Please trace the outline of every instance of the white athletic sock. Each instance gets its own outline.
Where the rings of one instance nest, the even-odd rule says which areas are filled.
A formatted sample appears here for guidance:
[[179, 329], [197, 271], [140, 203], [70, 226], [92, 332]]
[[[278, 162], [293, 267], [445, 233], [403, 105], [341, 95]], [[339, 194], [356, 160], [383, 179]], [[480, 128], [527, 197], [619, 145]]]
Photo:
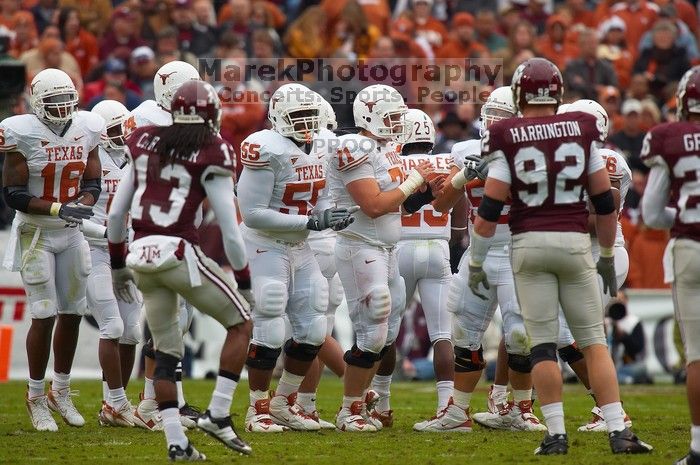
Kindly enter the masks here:
[[541, 409], [548, 431], [550, 435], [561, 434], [566, 434], [564, 419], [563, 402], [557, 402], [546, 405], [542, 405]]
[[624, 420], [624, 416], [621, 403], [619, 402], [613, 402], [600, 407], [607, 425], [608, 432], [621, 431], [625, 429]]
[[34, 380], [30, 378], [28, 380], [28, 394], [29, 398], [33, 398], [43, 396], [45, 392], [45, 383], [44, 379], [38, 380]]
[[696, 454], [700, 454], [700, 425], [691, 425], [691, 440], [690, 449]]
[[293, 393], [298, 391], [300, 385], [304, 378], [304, 375], [296, 375], [289, 372], [285, 369], [282, 374], [275, 395], [287, 397]]
[[52, 390], [56, 391], [60, 391], [66, 389], [70, 387], [70, 373], [66, 374], [54, 372], [54, 375], [52, 381]]
[[357, 397], [343, 396], [343, 402], [342, 406], [343, 408], [347, 408], [349, 409], [352, 404], [357, 401], [363, 401], [364, 397]]
[[109, 401], [109, 387], [103, 375], [102, 385], [103, 401], [105, 403]]
[[187, 447], [189, 441], [183, 431], [180, 421], [180, 416], [179, 409], [175, 408], [169, 408], [160, 411], [164, 430], [168, 446], [169, 445], [178, 445], [183, 449]]
[[454, 381], [444, 380], [442, 381], [436, 381], [436, 388], [438, 399], [438, 406], [437, 411], [439, 412], [446, 407], [448, 403], [454, 389]]
[[316, 405], [316, 392], [310, 393], [302, 392], [298, 392], [297, 397], [297, 404], [302, 407], [305, 412], [311, 413], [317, 410]]
[[124, 387], [120, 387], [115, 389], [108, 389], [108, 398], [107, 403], [113, 408], [117, 409], [127, 402], [127, 398], [126, 396]]
[[390, 390], [392, 378], [392, 375], [374, 375], [371, 388], [379, 394], [379, 399], [376, 406], [376, 409], [381, 412], [385, 412], [390, 410]]
[[216, 381], [216, 385], [211, 398], [208, 409], [213, 417], [218, 419], [226, 417], [230, 415], [230, 410], [232, 401], [238, 382], [235, 380], [224, 376], [218, 375]]
[[144, 400], [146, 399], [150, 399], [155, 400], [156, 395], [155, 393], [154, 384], [154, 380], [147, 377], [145, 377], [144, 390], [143, 394]]
[[257, 401], [267, 399], [268, 397], [268, 393], [267, 391], [259, 390], [251, 390], [249, 392], [250, 406], [254, 406]]
[[497, 403], [501, 402], [506, 398], [507, 394], [507, 385], [502, 385], [494, 384], [493, 386], [492, 393], [492, 397], [496, 402]]
[[176, 369], [176, 383], [178, 403], [178, 408], [182, 408], [186, 405], [186, 401], [184, 395], [183, 385], [182, 380], [182, 362], [178, 362]]
[[525, 390], [515, 390], [514, 388], [513, 393], [513, 399], [516, 406], [519, 402], [524, 401], [531, 401], [532, 391], [531, 389]]
[[472, 394], [471, 392], [465, 392], [455, 389], [454, 388], [453, 395], [453, 401], [456, 406], [462, 409], [468, 410]]

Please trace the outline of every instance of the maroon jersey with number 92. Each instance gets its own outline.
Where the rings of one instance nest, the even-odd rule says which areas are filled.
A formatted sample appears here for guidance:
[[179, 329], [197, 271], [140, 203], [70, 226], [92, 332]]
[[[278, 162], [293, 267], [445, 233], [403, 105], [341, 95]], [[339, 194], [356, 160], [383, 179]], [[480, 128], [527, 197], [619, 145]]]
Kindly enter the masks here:
[[680, 237], [700, 241], [700, 124], [684, 121], [680, 122], [662, 124], [655, 127], [648, 133], [644, 141], [641, 154], [642, 161], [650, 167], [658, 164], [665, 165], [668, 171], [670, 180], [670, 193], [669, 206], [676, 208], [676, 216], [671, 231], [671, 237]]
[[482, 156], [492, 158], [502, 153], [509, 166], [511, 174], [511, 191], [512, 203], [509, 223], [512, 234], [530, 231], [565, 231], [587, 233], [588, 210], [584, 197], [584, 190], [588, 184], [589, 163], [593, 146], [598, 146], [602, 141], [602, 136], [594, 116], [579, 111], [550, 116], [506, 119], [492, 124], [482, 141]]
[[197, 230], [198, 212], [207, 194], [203, 186], [205, 178], [211, 174], [234, 176], [234, 164], [235, 154], [230, 144], [217, 136], [213, 137], [208, 145], [203, 146], [188, 158], [162, 164], [159, 156], [155, 151], [161, 127], [156, 126], [147, 126], [138, 129], [131, 134], [127, 142], [133, 162], [134, 175], [134, 193], [130, 210], [135, 239], [151, 235], [162, 235], [179, 237], [198, 245], [199, 239]]

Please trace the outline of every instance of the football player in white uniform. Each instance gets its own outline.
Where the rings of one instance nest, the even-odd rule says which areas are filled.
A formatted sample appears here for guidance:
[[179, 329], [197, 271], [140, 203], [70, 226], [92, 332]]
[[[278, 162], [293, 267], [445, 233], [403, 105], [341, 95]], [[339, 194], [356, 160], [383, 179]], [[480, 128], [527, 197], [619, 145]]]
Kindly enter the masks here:
[[[91, 113], [77, 110], [78, 94], [69, 76], [58, 69], [46, 69], [36, 75], [30, 84], [30, 103], [33, 113], [6, 118], [0, 125], [0, 151], [4, 152], [3, 193], [7, 204], [17, 211], [3, 264], [7, 269], [20, 272], [27, 295], [28, 306], [32, 321], [27, 337], [29, 376], [26, 406], [34, 428], [41, 431], [57, 431], [57, 426], [48, 409], [58, 412], [70, 426], [83, 426], [84, 420], [71, 401], [70, 373], [77, 342], [80, 322], [86, 307], [86, 282], [91, 266], [89, 247], [77, 225], [92, 216], [92, 206], [99, 198], [101, 189], [99, 153], [97, 149], [105, 122], [102, 118]], [[57, 324], [53, 340], [54, 354], [54, 377], [47, 397], [44, 390], [44, 377], [49, 356], [54, 320]]]
[[[327, 335], [316, 360], [309, 369], [298, 390], [297, 403], [304, 412], [319, 423], [322, 429], [335, 429], [335, 425], [320, 418], [316, 405], [316, 392], [321, 379], [324, 366], [328, 366], [340, 379], [344, 374], [343, 350], [332, 335], [335, 318], [335, 313], [343, 298], [343, 290], [336, 269], [334, 252], [336, 237], [336, 232], [331, 228], [321, 231], [310, 231], [307, 239], [310, 247], [319, 265], [321, 272], [328, 281], [328, 301], [326, 314], [327, 322]], [[314, 138], [312, 149], [324, 163], [324, 173], [327, 173], [327, 166], [331, 156], [335, 155], [335, 151], [338, 145], [338, 139], [334, 132], [337, 128], [337, 123], [334, 111], [330, 103], [325, 98], [322, 102], [321, 115], [321, 127], [318, 134]], [[316, 209], [322, 210], [331, 206], [331, 200], [328, 184], [319, 194]]]
[[140, 340], [140, 300], [129, 302], [117, 299], [112, 287], [104, 284], [112, 281], [111, 269], [106, 236], [107, 215], [121, 178], [126, 174], [128, 159], [125, 152], [125, 139], [133, 123], [129, 112], [121, 103], [111, 100], [104, 100], [96, 105], [92, 112], [104, 118], [106, 125], [102, 134], [99, 153], [102, 170], [102, 194], [93, 209], [94, 215], [91, 219], [83, 221], [82, 228], [90, 247], [92, 267], [87, 283], [87, 306], [98, 324], [100, 335], [98, 354], [103, 373], [103, 403], [98, 418], [101, 425], [134, 427], [132, 407], [126, 396], [125, 389], [132, 371], [136, 345]]
[[[445, 308], [448, 286], [451, 274], [449, 261], [450, 213], [438, 213], [428, 204], [413, 214], [401, 217], [401, 239], [397, 246], [397, 256], [399, 273], [404, 279], [406, 291], [406, 302], [410, 302], [418, 290], [434, 352], [433, 359], [437, 381], [438, 401], [438, 411], [446, 407], [453, 388], [454, 369], [451, 335], [452, 316]], [[401, 149], [401, 160], [406, 173], [421, 162], [428, 162], [435, 168], [435, 172], [446, 178], [453, 163], [450, 155], [435, 155], [431, 153], [436, 138], [433, 123], [427, 114], [417, 109], [408, 109], [404, 120], [410, 132]], [[380, 364], [372, 382], [372, 389], [379, 395], [376, 404], [370, 412], [371, 416], [380, 421], [385, 428], [393, 425], [393, 412], [390, 407], [390, 386], [395, 363], [395, 344], [391, 345]]]
[[[172, 61], [159, 68], [154, 77], [154, 86], [155, 100], [146, 100], [132, 111], [135, 125], [134, 129], [149, 125], [162, 126], [172, 126], [172, 116], [170, 110], [172, 98], [176, 91], [184, 82], [201, 79], [195, 68], [188, 63], [180, 61]], [[155, 363], [152, 340], [147, 340], [144, 348], [145, 356], [145, 386], [135, 413], [135, 425], [150, 430], [157, 430], [161, 429], [153, 383]], [[185, 401], [182, 379], [182, 367], [179, 363], [176, 374], [176, 383], [182, 424], [188, 428], [193, 428], [197, 419], [201, 412]], [[180, 317], [181, 328], [184, 334], [189, 330], [193, 315], [193, 309], [184, 299], [180, 299], [181, 312]]]
[[[503, 322], [503, 330], [514, 399], [513, 404], [505, 400], [499, 405], [497, 414], [488, 414], [476, 421], [488, 427], [533, 431], [546, 429], [532, 412], [532, 384], [530, 372], [529, 345], [515, 291], [508, 250], [511, 236], [508, 224], [508, 209], [499, 218], [494, 242], [488, 252], [484, 268], [493, 286], [483, 295], [475, 295], [467, 286], [469, 268], [467, 264], [471, 253], [470, 249], [463, 255], [458, 273], [453, 276], [449, 287], [447, 309], [454, 314], [455, 376], [453, 399], [435, 419], [414, 425], [414, 429], [421, 431], [448, 431], [471, 432], [472, 423], [469, 413], [471, 397], [485, 365], [482, 352], [482, 337], [492, 318], [497, 306], [500, 306]], [[457, 144], [453, 148], [454, 167], [451, 178], [445, 189], [444, 198], [438, 198], [434, 205], [438, 211], [447, 211], [455, 200], [462, 196], [465, 188], [470, 205], [469, 230], [471, 236], [475, 216], [482, 199], [484, 182], [483, 166], [480, 162], [480, 141], [476, 140]], [[493, 122], [514, 117], [517, 112], [513, 103], [511, 87], [500, 87], [493, 91], [482, 108], [481, 117], [486, 130]]]
[[[298, 388], [326, 338], [327, 328], [328, 285], [306, 240], [309, 230], [342, 229], [353, 221], [348, 208], [315, 209], [319, 194], [326, 184], [323, 160], [310, 150], [312, 141], [320, 126], [321, 96], [300, 84], [286, 84], [277, 89], [271, 97], [268, 116], [273, 129], [259, 131], [244, 139], [241, 148], [241, 160], [244, 165], [237, 191], [243, 225], [242, 229], [249, 257], [255, 302], [253, 337], [249, 349], [247, 362], [250, 390], [250, 404], [246, 418], [246, 429], [255, 432], [275, 432], [290, 428], [296, 430], [319, 430], [320, 425], [300, 409], [296, 402]], [[284, 345], [285, 355], [284, 370], [275, 394], [270, 400], [268, 394], [273, 369]], [[284, 314], [286, 310], [292, 329], [292, 338], [285, 342]]]
[[357, 342], [344, 356], [346, 364], [343, 403], [336, 419], [336, 427], [343, 431], [372, 432], [382, 428], [382, 423], [369, 417], [367, 412], [366, 393], [379, 361], [388, 348], [396, 339], [405, 305], [405, 284], [399, 273], [396, 255], [396, 243], [400, 240], [402, 204], [405, 213], [414, 213], [433, 198], [430, 191], [414, 194], [424, 183], [424, 179], [433, 171], [429, 163], [420, 163], [406, 176], [394, 142], [403, 142], [409, 132], [404, 119], [407, 108], [401, 95], [393, 88], [383, 85], [372, 85], [360, 91], [352, 104], [355, 123], [361, 129], [360, 133], [341, 136], [339, 148], [329, 167], [328, 177], [332, 196], [337, 206], [348, 208], [357, 204], [362, 210], [356, 214], [356, 221], [338, 234], [335, 251], [337, 270], [343, 286]]

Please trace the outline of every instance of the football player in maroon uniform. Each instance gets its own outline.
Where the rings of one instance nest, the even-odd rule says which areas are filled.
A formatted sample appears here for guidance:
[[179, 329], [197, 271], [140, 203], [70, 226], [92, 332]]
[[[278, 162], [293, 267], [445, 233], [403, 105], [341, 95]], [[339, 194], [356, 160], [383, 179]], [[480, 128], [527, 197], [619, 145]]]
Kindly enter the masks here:
[[653, 228], [671, 229], [671, 239], [668, 243], [664, 262], [666, 281], [672, 283], [675, 312], [684, 344], [687, 367], [687, 393], [692, 423], [690, 452], [675, 465], [700, 465], [700, 341], [698, 337], [700, 331], [700, 234], [700, 66], [687, 71], [680, 82], [677, 91], [677, 109], [679, 121], [656, 126], [646, 135], [641, 154], [642, 159], [651, 169], [642, 200], [642, 215], [646, 224]]
[[648, 453], [652, 448], [638, 439], [624, 424], [615, 369], [607, 348], [603, 322], [603, 309], [587, 225], [589, 214], [582, 194], [587, 191], [597, 214], [596, 223], [601, 252], [597, 268], [602, 277], [605, 292], [617, 292], [613, 250], [616, 225], [616, 211], [609, 178], [598, 149], [602, 141], [601, 129], [592, 115], [580, 112], [555, 115], [563, 95], [562, 77], [555, 65], [545, 59], [533, 58], [520, 65], [514, 74], [511, 86], [515, 104], [524, 118], [499, 121], [490, 126], [482, 140], [482, 155], [490, 161], [490, 168], [471, 239], [469, 286], [474, 293], [480, 292], [480, 284], [487, 288], [489, 284], [482, 266], [504, 204], [510, 195], [512, 201], [509, 223], [512, 234], [511, 260], [518, 300], [531, 346], [532, 375], [548, 430], [542, 443], [535, 453], [539, 455], [564, 454], [568, 451], [562, 400], [562, 380], [556, 353], [559, 328], [558, 315], [560, 302], [570, 328], [585, 356], [592, 387], [608, 425], [610, 443], [613, 453]]
[[[155, 389], [171, 460], [203, 460], [205, 456], [192, 447], [181, 427], [175, 380], [176, 367], [184, 352], [182, 333], [179, 327], [179, 298], [185, 298], [199, 310], [215, 319], [227, 329], [216, 385], [208, 410], [197, 420], [197, 426], [232, 449], [245, 454], [251, 453], [251, 448], [236, 435], [230, 416], [231, 401], [244, 364], [251, 331], [250, 306], [233, 281], [216, 263], [204, 255], [198, 246], [199, 238], [195, 225], [197, 212], [206, 197], [221, 227], [226, 255], [235, 269], [246, 268], [247, 259], [240, 240], [233, 197], [235, 155], [231, 146], [217, 135], [221, 117], [220, 102], [212, 86], [202, 81], [188, 81], [176, 91], [171, 107], [174, 125], [165, 127], [147, 126], [137, 129], [127, 143], [133, 161], [114, 199], [108, 220], [108, 237], [115, 292], [127, 301], [132, 298], [128, 284], [133, 278], [143, 295], [147, 320], [153, 335], [156, 362]], [[131, 215], [134, 238], [126, 254], [126, 217]]]

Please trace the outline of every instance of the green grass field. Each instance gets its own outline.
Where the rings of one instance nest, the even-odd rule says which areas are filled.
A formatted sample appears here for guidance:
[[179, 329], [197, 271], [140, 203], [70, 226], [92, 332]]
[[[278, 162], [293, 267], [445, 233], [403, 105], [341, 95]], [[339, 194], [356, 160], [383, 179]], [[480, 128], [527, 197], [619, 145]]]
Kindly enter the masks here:
[[[634, 429], [642, 438], [656, 447], [650, 456], [612, 456], [604, 433], [576, 433], [576, 427], [588, 420], [591, 401], [582, 388], [566, 386], [565, 409], [570, 440], [570, 451], [567, 457], [535, 457], [532, 452], [541, 439], [541, 433], [519, 433], [490, 431], [476, 426], [472, 434], [436, 434], [411, 432], [412, 424], [432, 414], [435, 402], [433, 383], [403, 383], [393, 384], [392, 403], [396, 419], [394, 427], [375, 434], [354, 434], [334, 432], [243, 435], [255, 449], [251, 458], [232, 453], [199, 431], [188, 432], [191, 441], [213, 462], [282, 465], [331, 464], [398, 464], [405, 465], [460, 464], [510, 464], [533, 463], [589, 465], [620, 464], [669, 464], [686, 453], [689, 443], [689, 421], [683, 387], [667, 385], [644, 387], [625, 387], [622, 392], [627, 410], [633, 418]], [[119, 464], [166, 463], [166, 451], [163, 435], [138, 429], [106, 428], [98, 426], [96, 415], [100, 404], [101, 386], [98, 381], [81, 381], [73, 384], [81, 393], [74, 401], [88, 422], [84, 428], [72, 428], [60, 422], [58, 433], [39, 433], [32, 429], [26, 413], [23, 399], [25, 386], [21, 381], [0, 385], [0, 463], [96, 464], [101, 463]], [[323, 379], [318, 402], [322, 416], [332, 421], [341, 399], [342, 386], [337, 379]], [[196, 406], [207, 407], [213, 381], [186, 381], [185, 388], [188, 400]], [[234, 423], [242, 431], [248, 387], [242, 382], [237, 391], [234, 407]], [[483, 386], [474, 396], [473, 407], [476, 411], [485, 409], [486, 390]], [[142, 382], [134, 381], [128, 391], [135, 401]]]

